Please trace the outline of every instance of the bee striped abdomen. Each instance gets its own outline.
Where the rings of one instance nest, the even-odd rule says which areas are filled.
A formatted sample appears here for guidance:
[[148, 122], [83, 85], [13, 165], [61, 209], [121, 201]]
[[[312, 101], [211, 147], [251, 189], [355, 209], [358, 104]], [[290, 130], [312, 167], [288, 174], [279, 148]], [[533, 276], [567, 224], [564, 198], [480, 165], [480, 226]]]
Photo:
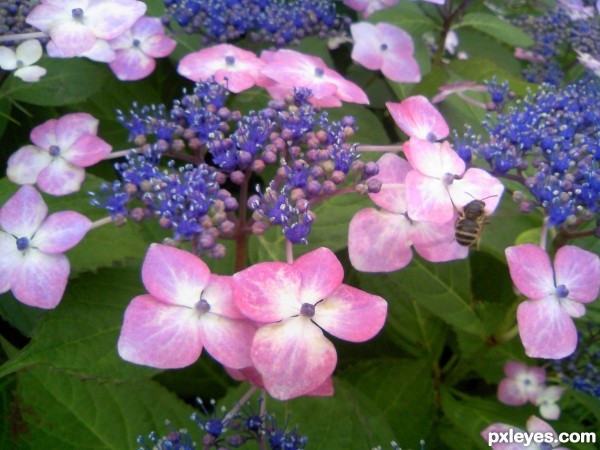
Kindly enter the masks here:
[[473, 244], [477, 240], [481, 232], [481, 228], [480, 224], [476, 221], [471, 219], [465, 218], [458, 218], [456, 225], [455, 237], [457, 242], [461, 245], [465, 246], [469, 246]]

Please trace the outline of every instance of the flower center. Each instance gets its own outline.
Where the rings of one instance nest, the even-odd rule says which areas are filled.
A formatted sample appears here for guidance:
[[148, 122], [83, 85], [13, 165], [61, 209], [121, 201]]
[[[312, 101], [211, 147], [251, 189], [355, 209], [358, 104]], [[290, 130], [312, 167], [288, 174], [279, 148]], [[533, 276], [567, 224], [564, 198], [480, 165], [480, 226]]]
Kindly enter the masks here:
[[141, 41], [138, 39], [134, 39], [132, 43], [133, 47], [134, 47], [138, 48], [141, 44]]
[[228, 66], [233, 66], [235, 63], [235, 57], [230, 55], [228, 56], [226, 56], [225, 61]]
[[556, 288], [556, 295], [560, 298], [565, 298], [569, 295], [569, 291], [563, 283]]
[[451, 185], [455, 179], [455, 175], [450, 173], [445, 173], [442, 179], [442, 181], [447, 185]]
[[382, 51], [386, 51], [388, 49], [388, 45], [384, 43], [383, 42], [380, 46], [380, 48]]
[[312, 304], [307, 303], [303, 303], [301, 307], [300, 314], [300, 315], [304, 317], [311, 318], [315, 315], [315, 306]]
[[319, 67], [315, 68], [315, 75], [320, 78], [321, 77], [324, 75], [324, 69]]
[[59, 156], [60, 152], [60, 147], [56, 145], [51, 145], [49, 149], [49, 152], [50, 156], [55, 157]]
[[195, 309], [199, 314], [203, 314], [209, 312], [211, 308], [211, 307], [207, 300], [201, 298], [195, 305]]
[[82, 8], [75, 8], [73, 9], [72, 10], [72, 15], [73, 19], [78, 20], [76, 21], [81, 21], [82, 17], [83, 19], [84, 12]]
[[17, 248], [19, 251], [23, 251], [27, 249], [29, 246], [29, 239], [26, 237], [21, 237], [16, 240], [16, 244]]

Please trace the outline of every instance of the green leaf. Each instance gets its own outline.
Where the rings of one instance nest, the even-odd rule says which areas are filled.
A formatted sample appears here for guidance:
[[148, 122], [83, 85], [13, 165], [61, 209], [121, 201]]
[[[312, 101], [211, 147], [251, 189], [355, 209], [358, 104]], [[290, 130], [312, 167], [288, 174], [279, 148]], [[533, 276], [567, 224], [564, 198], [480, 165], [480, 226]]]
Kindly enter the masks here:
[[9, 100], [5, 98], [0, 98], [0, 137], [2, 137], [7, 126], [9, 121], [15, 121], [11, 118], [10, 114], [12, 106]]
[[400, 0], [396, 6], [377, 11], [368, 17], [368, 21], [375, 24], [379, 22], [389, 23], [397, 26], [401, 28], [405, 31], [413, 35], [413, 39], [420, 38], [422, 34], [427, 32], [441, 30], [441, 26], [429, 17], [420, 9], [418, 5], [411, 1], [407, 0]]
[[18, 377], [16, 406], [18, 410], [11, 424], [20, 427], [18, 439], [22, 449], [26, 445], [33, 449], [98, 450], [120, 450], [137, 448], [136, 440], [139, 435], [147, 436], [150, 431], [156, 430], [159, 437], [171, 431], [165, 425], [165, 420], [170, 420], [176, 428], [195, 428], [189, 418], [192, 408], [181, 401], [154, 381], [146, 380], [119, 384], [101, 383], [45, 368], [40, 368], [20, 373]]
[[28, 345], [12, 359], [0, 367], [0, 377], [36, 365], [42, 365], [61, 370], [86, 378], [117, 381], [149, 377], [157, 373], [156, 370], [127, 363], [118, 356], [116, 348], [124, 311], [129, 302], [136, 296], [145, 292], [140, 280], [139, 266], [133, 268], [107, 269], [101, 270], [96, 274], [87, 274], [71, 281], [67, 288], [64, 298], [57, 309], [47, 312]]
[[527, 47], [533, 45], [533, 39], [527, 34], [517, 27], [507, 22], [492, 14], [474, 12], [465, 15], [462, 21], [454, 27], [456, 29], [462, 27], [472, 27], [493, 37], [509, 45], [517, 47]]
[[[350, 104], [345, 104], [343, 108], [336, 108], [328, 111], [328, 116], [331, 121], [340, 120], [346, 116], [350, 116], [355, 117], [358, 130], [355, 134], [348, 139], [348, 142], [355, 143], [361, 143], [369, 145], [385, 145], [390, 143], [387, 133], [379, 117], [365, 106]], [[377, 159], [381, 154], [375, 154]]]
[[0, 295], [0, 316], [2, 317], [22, 334], [29, 337], [31, 336], [39, 320], [47, 311], [27, 306], [15, 299], [11, 292], [8, 292]]
[[58, 59], [44, 57], [39, 64], [47, 69], [47, 74], [36, 83], [26, 83], [13, 76], [0, 88], [0, 97], [8, 97], [15, 100], [42, 106], [61, 106], [83, 101], [99, 91], [107, 78], [113, 76], [106, 65], [95, 63], [82, 58]]
[[[435, 414], [435, 394], [433, 384], [432, 366], [430, 360], [417, 360], [385, 359], [358, 364], [353, 368], [341, 373], [342, 378], [352, 383], [355, 388], [365, 393], [384, 415], [392, 427], [398, 443], [404, 447], [415, 448], [421, 439], [427, 441], [432, 430], [433, 422], [432, 418]], [[346, 448], [363, 448], [354, 446]]]

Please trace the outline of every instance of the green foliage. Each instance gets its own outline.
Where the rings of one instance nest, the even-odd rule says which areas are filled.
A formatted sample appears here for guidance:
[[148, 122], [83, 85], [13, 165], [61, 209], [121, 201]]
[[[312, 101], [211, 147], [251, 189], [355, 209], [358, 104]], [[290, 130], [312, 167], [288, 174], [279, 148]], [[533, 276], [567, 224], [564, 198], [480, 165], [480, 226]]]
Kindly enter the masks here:
[[533, 44], [532, 38], [517, 27], [501, 19], [494, 15], [485, 13], [473, 12], [465, 15], [460, 23], [454, 28], [465, 27], [472, 27], [497, 39], [509, 45], [516, 47], [527, 47]]

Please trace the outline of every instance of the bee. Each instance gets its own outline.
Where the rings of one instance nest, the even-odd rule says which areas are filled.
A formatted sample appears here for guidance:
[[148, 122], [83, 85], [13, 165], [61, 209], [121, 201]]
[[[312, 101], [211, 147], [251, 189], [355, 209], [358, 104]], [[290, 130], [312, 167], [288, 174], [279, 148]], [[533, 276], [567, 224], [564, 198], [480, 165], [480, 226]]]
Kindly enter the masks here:
[[462, 214], [460, 213], [455, 225], [455, 238], [458, 243], [463, 246], [470, 246], [476, 243], [478, 250], [482, 233], [485, 225], [489, 223], [488, 217], [485, 213], [485, 204], [484, 200], [491, 197], [496, 197], [494, 196], [485, 197], [483, 200], [475, 199], [464, 206]]

